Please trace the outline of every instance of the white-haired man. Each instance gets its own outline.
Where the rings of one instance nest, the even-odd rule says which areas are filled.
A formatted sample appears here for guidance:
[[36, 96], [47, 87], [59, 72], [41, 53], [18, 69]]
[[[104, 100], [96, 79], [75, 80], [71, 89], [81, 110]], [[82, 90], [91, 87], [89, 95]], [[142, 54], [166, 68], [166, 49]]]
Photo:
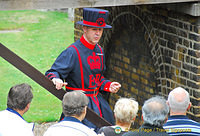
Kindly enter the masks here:
[[187, 118], [186, 114], [187, 110], [189, 110], [191, 106], [190, 97], [188, 92], [184, 89], [180, 87], [177, 87], [170, 92], [168, 96], [168, 100], [167, 102], [170, 108], [170, 116], [169, 116], [167, 121], [165, 125], [164, 123], [164, 128], [170, 136], [171, 135], [176, 135], [180, 136], [184, 135], [191, 136], [200, 136], [200, 123], [194, 121], [188, 118]]
[[162, 97], [160, 96], [156, 96], [151, 98], [147, 100], [146, 100], [142, 108], [142, 118], [144, 122], [142, 126], [138, 129], [137, 129], [133, 132], [128, 132], [123, 135], [124, 136], [169, 136], [163, 128], [163, 124], [166, 122], [169, 110], [169, 108], [167, 104], [165, 99]]

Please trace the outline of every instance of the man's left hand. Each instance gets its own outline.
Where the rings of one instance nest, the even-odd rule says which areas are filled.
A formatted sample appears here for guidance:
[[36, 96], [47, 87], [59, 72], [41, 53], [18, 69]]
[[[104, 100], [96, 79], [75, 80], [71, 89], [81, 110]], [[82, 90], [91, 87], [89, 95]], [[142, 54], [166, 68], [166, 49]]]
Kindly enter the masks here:
[[117, 82], [112, 82], [109, 89], [111, 93], [117, 93], [121, 86], [121, 84]]

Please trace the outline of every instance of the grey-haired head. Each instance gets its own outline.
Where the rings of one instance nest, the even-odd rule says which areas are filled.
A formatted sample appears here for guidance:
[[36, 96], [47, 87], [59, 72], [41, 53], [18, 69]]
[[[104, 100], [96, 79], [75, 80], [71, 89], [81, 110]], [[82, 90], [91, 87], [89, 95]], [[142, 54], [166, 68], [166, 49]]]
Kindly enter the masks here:
[[71, 116], [75, 115], [76, 116], [80, 116], [82, 113], [85, 107], [88, 105], [89, 101], [86, 95], [80, 90], [74, 90], [76, 91], [69, 92], [64, 95], [62, 103], [63, 111], [64, 115], [67, 116]]
[[169, 108], [167, 104], [165, 99], [163, 97], [159, 96], [156, 96], [151, 98], [147, 100], [146, 100], [142, 108], [142, 112], [144, 123], [146, 123], [156, 126], [161, 127], [165, 123], [167, 116], [169, 112]]
[[27, 105], [32, 101], [33, 96], [32, 91], [32, 87], [29, 85], [25, 83], [21, 83], [23, 84], [18, 84], [10, 88], [10, 90], [8, 94], [7, 101], [7, 107], [15, 110], [24, 110]]

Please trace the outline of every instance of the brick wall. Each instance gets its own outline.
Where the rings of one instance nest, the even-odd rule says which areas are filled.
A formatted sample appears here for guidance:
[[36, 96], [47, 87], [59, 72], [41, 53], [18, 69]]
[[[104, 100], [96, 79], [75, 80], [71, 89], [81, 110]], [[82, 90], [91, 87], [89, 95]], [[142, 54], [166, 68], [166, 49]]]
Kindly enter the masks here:
[[[199, 121], [200, 113], [200, 92], [199, 88], [200, 78], [200, 63], [199, 59], [200, 55], [200, 18], [191, 16], [185, 14], [167, 10], [155, 5], [146, 5], [144, 6], [132, 6], [110, 7], [103, 8], [110, 11], [110, 15], [108, 21], [113, 27], [111, 30], [105, 30], [99, 45], [104, 47], [106, 58], [107, 71], [106, 71], [105, 76], [111, 80], [120, 82], [122, 86], [119, 93], [110, 95], [110, 104], [112, 108], [114, 104], [119, 97], [134, 97], [142, 107], [144, 100], [154, 95], [158, 94], [167, 97], [168, 93], [175, 87], [180, 86], [186, 89], [190, 93], [192, 106], [188, 114], [192, 119]], [[83, 34], [80, 26], [75, 25], [75, 41]], [[75, 9], [75, 22], [82, 19], [82, 9]], [[138, 117], [136, 124], [140, 123], [140, 118]]]
[[[116, 101], [119, 97], [130, 97], [134, 98], [138, 101], [140, 105], [140, 109], [143, 104], [143, 101], [149, 98], [153, 95], [158, 93], [156, 87], [156, 70], [154, 67], [154, 63], [151, 56], [151, 52], [149, 49], [148, 43], [146, 41], [147, 36], [146, 33], [146, 29], [143, 23], [140, 19], [135, 16], [130, 14], [131, 13], [125, 14], [120, 12], [120, 9], [118, 16], [113, 16], [115, 21], [111, 23], [113, 27], [112, 34], [107, 43], [104, 47], [106, 56], [107, 63], [107, 70], [105, 74], [108, 77], [113, 81], [117, 81], [116, 80], [122, 84], [122, 88], [120, 90], [117, 94], [110, 94], [110, 102], [112, 107]], [[141, 121], [140, 117], [142, 111], [140, 111], [138, 117], [135, 122], [135, 125], [138, 126], [139, 121]], [[101, 43], [104, 45], [105, 39], [103, 36]], [[115, 11], [116, 12], [117, 8]], [[108, 32], [110, 31], [105, 31]]]
[[152, 24], [155, 30], [162, 53], [163, 63], [164, 68], [161, 72], [161, 76], [163, 83], [161, 88], [162, 94], [168, 94], [173, 87], [181, 86], [187, 90], [190, 94], [190, 98], [193, 105], [188, 113], [190, 116], [190, 118], [200, 121], [199, 117], [200, 115], [200, 99], [199, 80], [200, 82], [199, 73], [199, 68], [200, 63], [199, 59], [200, 55], [199, 53], [200, 45], [200, 28], [199, 17], [194, 17], [189, 15], [178, 13], [172, 11], [168, 11], [165, 9], [158, 9], [152, 6], [147, 8], [153, 14], [152, 19]]

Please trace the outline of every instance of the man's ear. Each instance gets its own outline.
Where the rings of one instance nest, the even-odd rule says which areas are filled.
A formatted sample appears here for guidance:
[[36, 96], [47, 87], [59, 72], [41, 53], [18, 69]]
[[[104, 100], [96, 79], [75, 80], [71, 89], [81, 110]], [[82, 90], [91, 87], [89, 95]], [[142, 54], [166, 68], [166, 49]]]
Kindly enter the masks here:
[[85, 106], [84, 109], [84, 113], [87, 113], [87, 106]]
[[114, 112], [114, 117], [116, 120], [116, 116]]
[[27, 109], [28, 111], [30, 107], [30, 103], [28, 103], [26, 107]]
[[169, 107], [169, 101], [167, 99], [166, 103]]
[[165, 123], [166, 123], [168, 119], [168, 114], [165, 119]]
[[188, 106], [187, 111], [190, 109], [192, 104], [191, 105], [191, 101]]
[[86, 116], [87, 110], [87, 106], [85, 106], [83, 111], [84, 115], [85, 116]]
[[30, 106], [31, 103], [28, 103], [24, 110], [24, 114], [25, 113], [29, 110]]
[[87, 26], [82, 26], [83, 32], [86, 32], [87, 28]]

